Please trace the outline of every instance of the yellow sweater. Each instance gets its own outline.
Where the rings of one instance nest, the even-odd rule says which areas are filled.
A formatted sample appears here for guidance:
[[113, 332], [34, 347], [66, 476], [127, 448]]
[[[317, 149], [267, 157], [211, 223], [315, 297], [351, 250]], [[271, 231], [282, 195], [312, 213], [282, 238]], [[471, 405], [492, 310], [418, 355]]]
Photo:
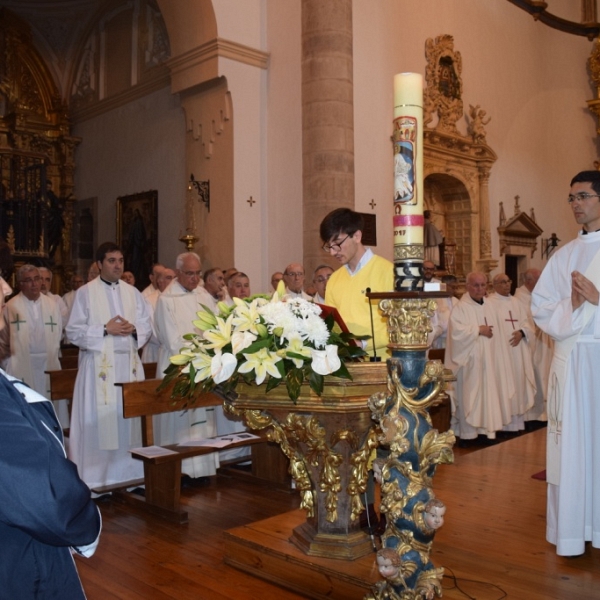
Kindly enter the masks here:
[[[366, 265], [352, 276], [346, 267], [342, 267], [333, 273], [328, 281], [326, 291], [325, 304], [336, 307], [351, 332], [357, 335], [372, 335], [370, 316], [369, 300], [365, 296], [366, 288], [370, 287], [372, 292], [380, 292], [393, 291], [394, 283], [394, 267], [391, 262], [377, 255], [373, 255]], [[378, 301], [372, 301], [375, 346], [379, 356], [384, 356], [389, 340], [386, 322], [378, 308]], [[368, 339], [366, 350], [372, 357], [373, 353], [373, 339]]]

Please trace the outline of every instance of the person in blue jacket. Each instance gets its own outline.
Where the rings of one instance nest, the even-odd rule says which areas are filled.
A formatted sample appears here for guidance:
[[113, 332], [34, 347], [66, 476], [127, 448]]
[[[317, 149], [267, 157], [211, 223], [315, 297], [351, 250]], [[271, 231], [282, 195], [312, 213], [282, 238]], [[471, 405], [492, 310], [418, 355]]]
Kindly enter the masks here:
[[72, 554], [91, 556], [96, 549], [101, 527], [100, 513], [91, 498], [90, 490], [79, 477], [76, 466], [66, 458], [62, 438], [62, 432], [51, 402], [19, 381], [0, 370], [0, 600], [59, 599], [79, 600], [85, 597]]

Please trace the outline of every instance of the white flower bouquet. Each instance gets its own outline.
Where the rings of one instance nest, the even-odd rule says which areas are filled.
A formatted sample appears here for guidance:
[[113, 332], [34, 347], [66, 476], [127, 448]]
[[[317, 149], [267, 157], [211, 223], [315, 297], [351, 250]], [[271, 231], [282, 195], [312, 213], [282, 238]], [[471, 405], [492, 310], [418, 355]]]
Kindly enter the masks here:
[[334, 331], [334, 317], [322, 318], [320, 306], [302, 299], [283, 300], [276, 291], [272, 298], [261, 295], [245, 299], [233, 298], [234, 306], [219, 303], [219, 315], [202, 305], [193, 324], [201, 333], [191, 333], [184, 336], [185, 345], [178, 354], [170, 358], [171, 364], [166, 371], [163, 386], [176, 378], [173, 395], [191, 400], [200, 392], [217, 391], [226, 395], [233, 392], [239, 380], [259, 385], [266, 381], [266, 392], [285, 382], [289, 396], [295, 403], [306, 380], [317, 395], [322, 395], [324, 376], [329, 375], [347, 379], [352, 379], [343, 361], [358, 359], [366, 354], [361, 347], [351, 341], [365, 337]]

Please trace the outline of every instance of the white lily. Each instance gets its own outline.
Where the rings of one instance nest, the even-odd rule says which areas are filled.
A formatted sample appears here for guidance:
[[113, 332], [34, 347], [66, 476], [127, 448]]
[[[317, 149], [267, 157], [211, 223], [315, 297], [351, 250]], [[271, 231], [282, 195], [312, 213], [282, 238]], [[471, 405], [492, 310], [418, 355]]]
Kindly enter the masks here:
[[320, 350], [310, 349], [312, 360], [312, 370], [321, 375], [327, 375], [333, 373], [339, 369], [341, 365], [341, 361], [338, 355], [338, 346], [331, 344], [326, 346], [324, 350]]
[[259, 335], [259, 332], [257, 326], [260, 322], [260, 316], [256, 300], [249, 304], [234, 296], [233, 300], [236, 306], [235, 311], [234, 309], [232, 324], [237, 331], [249, 331], [254, 334]]
[[198, 353], [192, 361], [192, 364], [196, 370], [195, 377], [194, 379], [195, 383], [206, 380], [211, 374], [211, 362], [212, 358], [209, 354], [203, 353]]
[[267, 373], [273, 377], [281, 379], [281, 375], [275, 364], [282, 359], [274, 353], [269, 351], [265, 348], [261, 348], [258, 352], [251, 354], [244, 354], [246, 362], [242, 364], [238, 370], [241, 373], [248, 373], [254, 370], [256, 375], [256, 384], [259, 385], [265, 380]]
[[293, 361], [296, 368], [301, 368], [305, 362], [303, 360], [293, 357], [287, 356], [288, 351], [289, 352], [303, 356], [307, 358], [311, 358], [311, 349], [305, 346], [304, 346], [301, 335], [297, 334], [289, 337], [288, 340], [288, 345], [285, 351], [285, 357]]
[[182, 349], [180, 354], [175, 355], [171, 356], [169, 360], [172, 364], [179, 365], [184, 365], [191, 361], [196, 355], [190, 350], [184, 350]]
[[221, 349], [226, 345], [231, 342], [232, 316], [230, 315], [225, 321], [222, 317], [217, 317], [217, 324], [216, 328], [204, 332], [203, 335], [205, 339], [209, 342], [206, 346], [206, 348]]
[[234, 372], [237, 365], [237, 361], [234, 355], [230, 353], [221, 353], [221, 351], [217, 351], [211, 362], [210, 373], [215, 383], [218, 384], [228, 380]]
[[241, 352], [252, 344], [256, 339], [256, 335], [248, 331], [237, 331], [232, 334], [231, 340], [232, 344], [232, 352], [234, 356]]

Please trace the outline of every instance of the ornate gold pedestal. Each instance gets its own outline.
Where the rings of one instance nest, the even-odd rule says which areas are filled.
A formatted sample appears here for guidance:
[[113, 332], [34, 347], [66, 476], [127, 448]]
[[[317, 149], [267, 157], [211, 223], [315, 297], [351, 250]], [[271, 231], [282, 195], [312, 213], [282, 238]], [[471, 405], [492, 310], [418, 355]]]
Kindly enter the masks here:
[[238, 384], [239, 399], [225, 402], [226, 409], [244, 416], [248, 426], [253, 429], [269, 428], [268, 437], [279, 444], [290, 460], [290, 468], [302, 497], [301, 507], [307, 511], [307, 520], [293, 530], [290, 541], [309, 555], [348, 560], [353, 560], [372, 552], [371, 542], [366, 534], [360, 530], [358, 517], [363, 508], [360, 496], [366, 488], [367, 476], [367, 462], [372, 449], [376, 444], [376, 437], [367, 402], [369, 397], [387, 387], [387, 367], [381, 363], [356, 363], [348, 366], [354, 381], [326, 378], [323, 394], [320, 398], [306, 385], [296, 404], [290, 400], [283, 385], [266, 394], [264, 387]]

